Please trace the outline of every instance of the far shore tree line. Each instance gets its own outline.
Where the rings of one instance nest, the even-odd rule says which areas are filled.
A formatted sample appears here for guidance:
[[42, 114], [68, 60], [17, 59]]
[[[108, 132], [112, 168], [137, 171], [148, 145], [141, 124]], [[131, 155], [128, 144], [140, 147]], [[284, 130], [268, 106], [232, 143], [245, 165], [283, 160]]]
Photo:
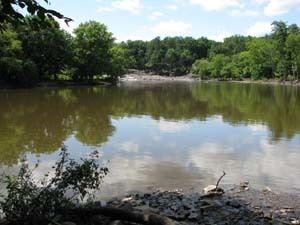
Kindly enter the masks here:
[[41, 82], [68, 80], [75, 82], [91, 81], [105, 79], [114, 82], [120, 76], [124, 74], [130, 69], [136, 69], [163, 75], [178, 76], [190, 73], [197, 75], [202, 79], [242, 79], [246, 78], [259, 79], [299, 80], [300, 66], [300, 28], [295, 24], [289, 25], [281, 21], [274, 21], [272, 33], [264, 37], [236, 36], [225, 38], [223, 42], [218, 42], [202, 37], [197, 39], [190, 37], [167, 37], [163, 39], [157, 37], [150, 41], [143, 41], [139, 40], [117, 43], [113, 35], [104, 24], [95, 21], [91, 21], [80, 24], [74, 31], [72, 35], [60, 28], [58, 22], [51, 18], [43, 19], [42, 24], [39, 16], [28, 16], [20, 23], [11, 23], [6, 21], [1, 23], [0, 40], [0, 82], [14, 85], [33, 86]]
[[126, 46], [130, 53], [134, 58], [134, 68], [154, 72], [163, 75], [180, 75], [192, 73], [201, 77], [201, 79], [243, 79], [245, 78], [258, 79], [299, 80], [300, 68], [300, 28], [295, 24], [289, 25], [281, 21], [274, 21], [272, 24], [272, 33], [263, 37], [256, 37], [236, 35], [226, 38], [221, 42], [217, 42], [203, 37], [196, 39], [189, 37], [169, 37], [162, 39], [158, 37], [148, 42], [142, 41], [128, 41], [122, 44]]

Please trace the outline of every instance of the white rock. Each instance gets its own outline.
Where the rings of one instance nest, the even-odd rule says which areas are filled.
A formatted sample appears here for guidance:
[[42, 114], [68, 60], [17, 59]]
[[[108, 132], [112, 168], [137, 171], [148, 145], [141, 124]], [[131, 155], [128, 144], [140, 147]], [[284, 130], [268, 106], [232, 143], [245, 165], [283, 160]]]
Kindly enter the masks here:
[[198, 218], [198, 214], [196, 213], [191, 213], [188, 217], [188, 219], [193, 219], [191, 220], [196, 219]]
[[122, 199], [122, 202], [127, 202], [132, 200], [134, 198], [131, 197], [126, 198]]
[[240, 183], [240, 187], [245, 188], [249, 186], [249, 181], [244, 181]]
[[62, 225], [77, 225], [75, 223], [71, 222], [63, 222]]
[[206, 194], [215, 190], [216, 189], [216, 185], [209, 185], [203, 189], [204, 193], [206, 193]]
[[267, 186], [268, 187], [266, 187], [261, 191], [265, 192], [263, 193], [272, 192], [272, 189], [271, 188]]
[[300, 224], [300, 220], [294, 219], [292, 219], [291, 224], [299, 225]]

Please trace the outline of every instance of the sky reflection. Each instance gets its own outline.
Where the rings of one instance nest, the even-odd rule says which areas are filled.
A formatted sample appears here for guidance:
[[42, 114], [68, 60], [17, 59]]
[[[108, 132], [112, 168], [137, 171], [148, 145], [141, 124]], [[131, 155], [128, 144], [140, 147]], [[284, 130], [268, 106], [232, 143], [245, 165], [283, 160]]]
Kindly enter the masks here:
[[[0, 172], [12, 174], [17, 171], [19, 159], [25, 155], [33, 166], [37, 160], [41, 161], [40, 167], [33, 173], [37, 180], [50, 170], [58, 156], [58, 148], [63, 143], [69, 148], [72, 157], [78, 160], [96, 149], [102, 154], [101, 160], [107, 163], [110, 170], [99, 196], [106, 198], [135, 190], [144, 191], [152, 187], [168, 189], [180, 188], [187, 189], [193, 188], [200, 189], [206, 185], [215, 183], [224, 169], [227, 174], [223, 181], [224, 184], [236, 184], [247, 179], [254, 188], [262, 188], [267, 186], [276, 191], [300, 193], [300, 148], [299, 119], [300, 109], [296, 103], [291, 111], [288, 105], [284, 107], [283, 102], [293, 104], [299, 97], [299, 92], [293, 89], [280, 89], [283, 87], [237, 86], [229, 84], [219, 85], [214, 84], [184, 85], [175, 88], [167, 85], [138, 88], [121, 87], [114, 89], [97, 88], [89, 89], [59, 89], [40, 93], [41, 99], [34, 100], [30, 93], [11, 93], [11, 105], [0, 95], [0, 103], [6, 107], [0, 109], [0, 154]], [[51, 114], [51, 104], [63, 110]], [[28, 101], [26, 105], [19, 96], [25, 96]], [[61, 99], [65, 92], [71, 97]], [[35, 116], [36, 120], [28, 120], [29, 116]], [[166, 91], [171, 94], [167, 95], [159, 93]], [[250, 95], [254, 100], [249, 103]], [[254, 97], [260, 92], [259, 98]], [[49, 104], [44, 104], [46, 98]]]

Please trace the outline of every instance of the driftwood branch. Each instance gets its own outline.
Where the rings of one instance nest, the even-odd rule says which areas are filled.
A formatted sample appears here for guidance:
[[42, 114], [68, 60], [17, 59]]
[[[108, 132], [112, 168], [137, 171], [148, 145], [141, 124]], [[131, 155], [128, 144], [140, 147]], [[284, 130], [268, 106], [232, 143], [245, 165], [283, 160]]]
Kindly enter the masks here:
[[221, 188], [219, 188], [219, 185], [221, 181], [226, 174], [223, 170], [223, 175], [219, 178], [214, 188], [213, 189], [208, 191], [209, 192], [205, 194], [200, 197], [200, 199], [209, 198], [217, 196], [220, 196], [224, 194], [224, 190]]
[[127, 221], [144, 224], [147, 225], [179, 225], [179, 223], [167, 217], [151, 213], [140, 213], [117, 208], [107, 207], [98, 207], [96, 208], [79, 208], [66, 210], [66, 209], [62, 210], [62, 213], [81, 215], [85, 217], [87, 216], [102, 215], [113, 219], [114, 220], [122, 220]]
[[223, 172], [223, 175], [219, 178], [216, 184], [216, 188], [217, 190], [220, 182], [226, 174], [224, 170]]

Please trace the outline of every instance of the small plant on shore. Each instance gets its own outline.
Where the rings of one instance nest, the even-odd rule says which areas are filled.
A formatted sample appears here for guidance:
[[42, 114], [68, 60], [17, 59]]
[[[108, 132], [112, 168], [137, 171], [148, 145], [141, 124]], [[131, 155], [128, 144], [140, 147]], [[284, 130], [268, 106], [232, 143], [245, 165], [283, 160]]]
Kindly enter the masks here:
[[74, 206], [76, 202], [81, 201], [85, 198], [92, 197], [93, 190], [99, 189], [105, 176], [106, 176], [109, 170], [105, 167], [101, 167], [99, 163], [99, 156], [98, 152], [91, 153], [89, 157], [78, 162], [70, 158], [67, 148], [63, 146], [60, 153], [59, 158], [53, 167], [54, 173], [47, 173], [41, 181], [36, 181], [33, 176], [33, 170], [31, 170], [25, 160], [22, 161], [19, 173], [15, 176], [5, 176], [3, 182], [6, 184], [7, 194], [2, 196], [0, 202], [0, 208], [8, 224], [49, 224], [58, 212], [66, 208]]

